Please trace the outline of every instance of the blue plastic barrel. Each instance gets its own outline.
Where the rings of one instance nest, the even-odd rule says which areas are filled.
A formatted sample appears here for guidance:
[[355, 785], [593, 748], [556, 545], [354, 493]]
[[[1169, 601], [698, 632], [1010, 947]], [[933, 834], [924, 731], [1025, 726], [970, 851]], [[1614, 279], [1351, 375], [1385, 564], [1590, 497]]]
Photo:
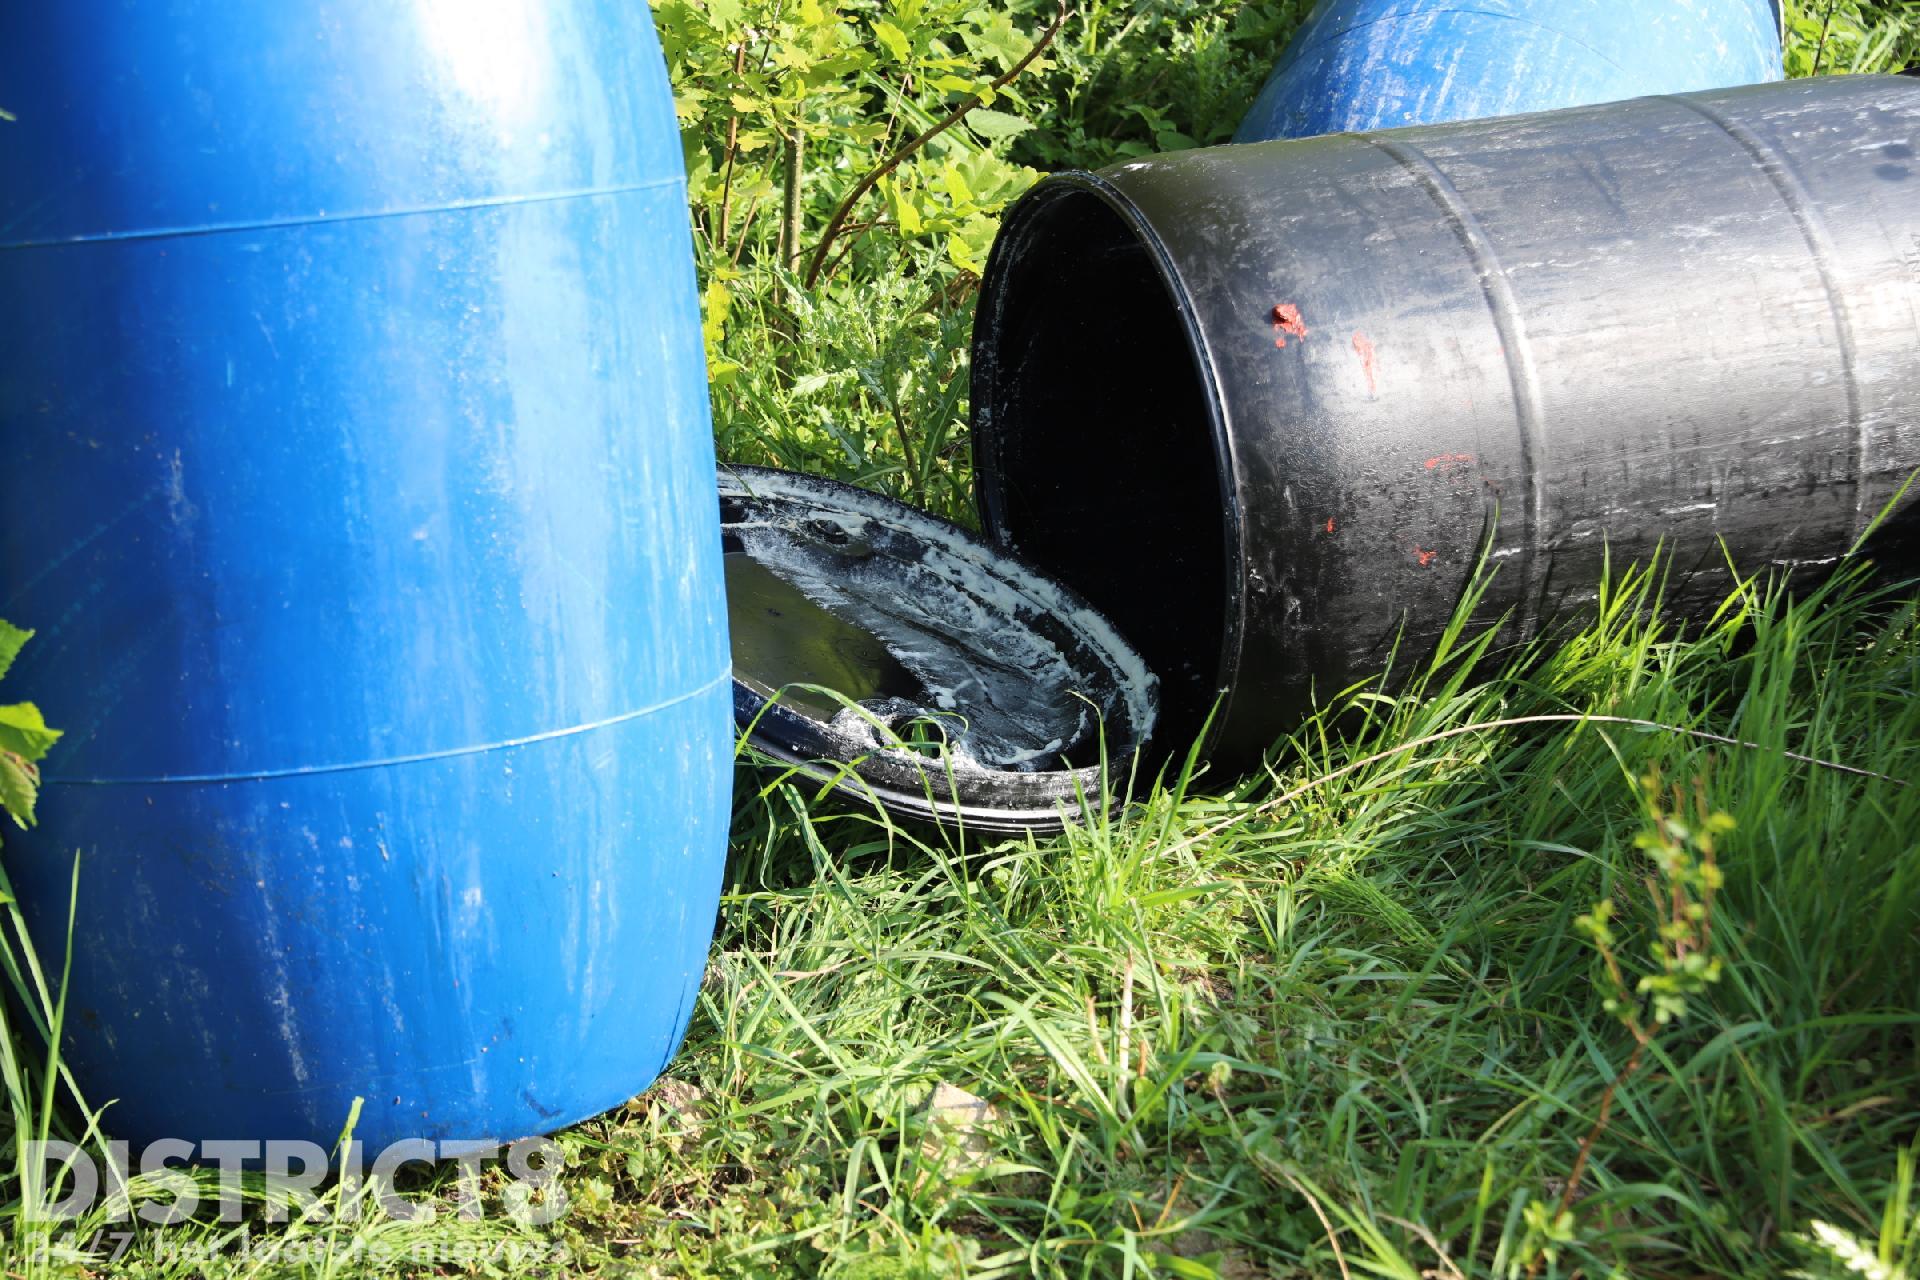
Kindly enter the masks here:
[[1238, 143], [1365, 131], [1549, 110], [1649, 95], [1700, 91], [1779, 80], [1783, 76], [1779, 0], [1323, 0], [1304, 23], [1235, 135]]
[[0, 42], [0, 231], [0, 615], [38, 631], [9, 684], [69, 732], [48, 760], [39, 829], [7, 840], [6, 861], [48, 955], [59, 955], [72, 851], [83, 853], [66, 1056], [115, 1135], [331, 1141], [361, 1095], [360, 1137], [373, 1148], [404, 1137], [478, 1144], [551, 1130], [615, 1105], [648, 1085], [674, 1052], [693, 1009], [714, 922], [729, 813], [730, 681], [709, 415], [678, 131], [648, 8], [619, 0], [336, 0], [329, 4], [63, 0], [7, 6]]

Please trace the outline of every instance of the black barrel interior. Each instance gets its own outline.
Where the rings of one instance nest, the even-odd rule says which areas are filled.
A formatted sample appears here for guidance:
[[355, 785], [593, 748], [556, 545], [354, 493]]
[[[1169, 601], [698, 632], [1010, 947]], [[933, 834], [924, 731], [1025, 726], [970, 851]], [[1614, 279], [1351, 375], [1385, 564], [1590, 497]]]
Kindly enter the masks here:
[[1151, 251], [1115, 208], [1093, 191], [1063, 185], [1020, 206], [1002, 235], [1003, 272], [993, 297], [983, 302], [975, 351], [976, 447], [982, 517], [991, 534], [1101, 610], [1162, 680], [1162, 727], [1154, 745], [1162, 754], [1184, 752], [1196, 737], [1226, 680], [1233, 514], [1226, 494], [1220, 428], [1187, 326]]

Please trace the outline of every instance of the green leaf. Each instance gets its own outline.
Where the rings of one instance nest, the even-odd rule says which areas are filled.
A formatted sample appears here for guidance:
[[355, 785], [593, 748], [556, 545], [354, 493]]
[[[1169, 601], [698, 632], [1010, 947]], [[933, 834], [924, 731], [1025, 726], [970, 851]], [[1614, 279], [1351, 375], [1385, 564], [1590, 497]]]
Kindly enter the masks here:
[[[805, 72], [813, 67], [817, 59], [814, 50], [796, 43], [779, 46], [775, 48], [769, 60], [771, 65], [782, 70], [797, 72]], [[790, 85], [782, 84], [781, 87], [789, 97], [793, 96]]]
[[1014, 28], [1011, 18], [1006, 13], [996, 13], [976, 30], [962, 33], [966, 43], [977, 56], [990, 57], [1007, 70], [1028, 52], [1031, 39]]
[[998, 219], [976, 215], [965, 219], [959, 230], [949, 236], [947, 245], [948, 257], [956, 266], [977, 276], [984, 273], [986, 259], [998, 229]]
[[1035, 170], [1011, 164], [989, 152], [982, 151], [961, 160], [957, 167], [978, 205], [989, 211], [996, 210], [1024, 192], [1038, 180], [1039, 175]]
[[716, 29], [725, 32], [731, 32], [740, 25], [743, 9], [742, 0], [707, 0], [707, 12], [709, 20]]
[[19, 755], [30, 761], [40, 761], [61, 735], [61, 731], [47, 728], [36, 706], [30, 702], [10, 705], [0, 705], [0, 749]]
[[972, 191], [964, 176], [956, 165], [950, 163], [945, 168], [939, 183], [957, 206], [971, 205], [973, 201]]
[[889, 210], [902, 234], [908, 236], [919, 235], [925, 228], [924, 221], [912, 195], [904, 190], [891, 179], [884, 179], [880, 185]]
[[894, 24], [883, 19], [874, 21], [873, 30], [875, 36], [893, 58], [902, 62], [909, 60], [912, 50], [907, 36]]
[[982, 107], [968, 113], [966, 119], [969, 129], [987, 140], [1002, 140], [1016, 137], [1034, 128], [1032, 123], [1014, 114]]
[[702, 327], [709, 358], [713, 357], [724, 337], [726, 324], [732, 305], [732, 295], [726, 284], [718, 279], [713, 279], [708, 282], [702, 297], [703, 322]]
[[15, 659], [28, 640], [34, 635], [33, 631], [20, 629], [0, 618], [0, 677], [4, 677]]
[[38, 788], [39, 777], [37, 769], [29, 762], [8, 751], [0, 750], [0, 809], [4, 809], [22, 829], [30, 828], [34, 822], [33, 814]]

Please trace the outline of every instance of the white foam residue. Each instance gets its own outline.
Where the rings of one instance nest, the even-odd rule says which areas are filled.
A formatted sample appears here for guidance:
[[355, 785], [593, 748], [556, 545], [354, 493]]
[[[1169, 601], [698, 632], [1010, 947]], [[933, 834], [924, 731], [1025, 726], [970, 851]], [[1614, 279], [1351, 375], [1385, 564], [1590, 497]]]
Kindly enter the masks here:
[[[808, 508], [805, 522], [771, 518], [728, 525], [744, 552], [823, 609], [872, 634], [926, 689], [924, 705], [896, 697], [839, 712], [834, 729], [884, 750], [907, 721], [932, 717], [943, 726], [955, 764], [1005, 771], [1057, 768], [1062, 751], [1089, 740], [1101, 730], [1097, 690], [1088, 688], [1087, 654], [1071, 655], [1036, 624], [1051, 618], [1056, 635], [1061, 624], [1109, 669], [1102, 675], [1119, 687], [1105, 695], [1112, 713], [1116, 696], [1135, 735], [1151, 724], [1157, 680], [1102, 616], [1010, 560], [987, 555], [935, 520], [904, 511], [888, 522], [834, 508], [845, 492], [798, 476], [781, 476], [783, 493], [768, 495], [764, 477], [755, 476], [755, 497], [793, 498]], [[912, 558], [883, 553], [891, 528], [915, 540]]]

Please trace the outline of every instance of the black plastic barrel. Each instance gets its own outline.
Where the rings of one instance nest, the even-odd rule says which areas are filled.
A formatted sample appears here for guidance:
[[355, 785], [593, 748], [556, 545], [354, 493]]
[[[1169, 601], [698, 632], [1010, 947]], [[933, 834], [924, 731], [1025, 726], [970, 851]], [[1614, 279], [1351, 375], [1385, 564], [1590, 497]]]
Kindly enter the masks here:
[[1726, 568], [1829, 563], [1848, 553], [1920, 459], [1920, 82], [1888, 76], [1794, 82], [1435, 127], [1183, 152], [1044, 181], [1009, 213], [983, 282], [974, 353], [975, 454], [983, 525], [990, 537], [1080, 593], [1112, 620], [1162, 678], [1164, 750], [1190, 742], [1220, 697], [1212, 734], [1216, 758], [1254, 757], [1325, 697], [1384, 668], [1398, 638], [1402, 665], [1429, 653], [1486, 549], [1495, 570], [1482, 615], [1511, 614], [1518, 637], [1594, 597], [1606, 565], [1671, 555], [1667, 603], [1681, 615], [1712, 609], [1730, 586]]

